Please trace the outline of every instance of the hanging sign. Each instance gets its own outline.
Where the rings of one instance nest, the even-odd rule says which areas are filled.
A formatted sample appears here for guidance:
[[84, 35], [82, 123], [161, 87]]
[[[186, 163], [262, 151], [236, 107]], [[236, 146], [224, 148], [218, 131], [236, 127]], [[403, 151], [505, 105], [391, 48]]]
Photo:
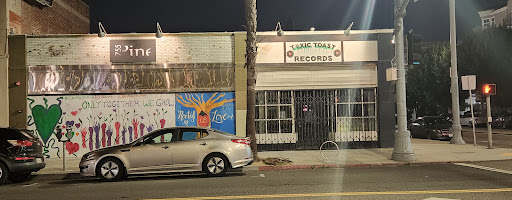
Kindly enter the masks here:
[[110, 40], [110, 61], [114, 63], [141, 63], [156, 62], [156, 41], [153, 39], [142, 39], [138, 40]]
[[310, 63], [333, 62], [342, 62], [341, 41], [318, 41], [314, 42], [285, 42], [286, 50], [286, 63]]

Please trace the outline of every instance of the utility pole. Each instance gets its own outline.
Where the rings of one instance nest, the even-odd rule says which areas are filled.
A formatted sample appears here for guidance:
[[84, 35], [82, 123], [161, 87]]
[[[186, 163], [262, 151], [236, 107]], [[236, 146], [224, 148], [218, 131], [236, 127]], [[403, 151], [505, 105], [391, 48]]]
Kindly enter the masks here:
[[395, 20], [394, 24], [395, 28], [395, 61], [397, 68], [396, 96], [397, 106], [397, 114], [398, 128], [395, 133], [395, 137], [394, 150], [392, 156], [392, 160], [401, 161], [412, 161], [416, 160], [415, 154], [413, 152], [410, 137], [410, 133], [407, 129], [407, 120], [406, 97], [405, 71], [404, 60], [404, 18], [406, 15], [406, 8], [410, 0], [395, 0], [395, 14], [394, 18]]
[[460, 124], [459, 92], [458, 75], [457, 67], [456, 34], [456, 29], [455, 0], [449, 0], [450, 18], [450, 36], [451, 58], [451, 74], [450, 72], [451, 80], [451, 87], [452, 103], [453, 123], [452, 128], [453, 132], [453, 136], [450, 142], [452, 144], [465, 144], [465, 141], [463, 140], [461, 132], [462, 128]]

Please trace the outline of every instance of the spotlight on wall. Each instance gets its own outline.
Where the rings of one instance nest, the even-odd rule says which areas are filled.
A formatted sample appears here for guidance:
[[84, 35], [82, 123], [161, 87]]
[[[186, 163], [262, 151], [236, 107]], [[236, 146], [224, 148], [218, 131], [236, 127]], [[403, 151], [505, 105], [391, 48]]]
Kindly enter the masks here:
[[344, 32], [345, 37], [346, 36], [350, 36], [352, 34], [350, 32], [352, 27], [354, 23], [353, 21], [349, 26]]
[[157, 21], [156, 25], [157, 25], [156, 37], [158, 38], [162, 38], [163, 37], [163, 33], [159, 23]]
[[98, 22], [99, 29], [98, 36], [99, 37], [105, 37], [106, 33], [106, 31], [101, 22]]
[[283, 36], [284, 35], [284, 31], [282, 30], [280, 22], [277, 22], [277, 24], [275, 30], [276, 32], [277, 30], [277, 35], [279, 36]]

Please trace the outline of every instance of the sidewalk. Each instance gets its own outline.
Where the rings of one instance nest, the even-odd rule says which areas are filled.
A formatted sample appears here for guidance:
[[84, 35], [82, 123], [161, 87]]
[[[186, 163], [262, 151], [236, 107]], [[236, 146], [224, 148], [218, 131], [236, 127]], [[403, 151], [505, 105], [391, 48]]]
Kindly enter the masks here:
[[[328, 151], [310, 150], [296, 151], [269, 151], [259, 152], [260, 158], [277, 157], [287, 158], [293, 162], [291, 165], [277, 166], [267, 166], [256, 163], [250, 166], [245, 167], [244, 171], [288, 170], [293, 169], [306, 169], [332, 167], [360, 167], [392, 165], [423, 164], [485, 161], [496, 160], [505, 160], [512, 159], [512, 149], [499, 148], [491, 149], [481, 146], [473, 146], [472, 144], [458, 145], [449, 144], [449, 141], [440, 141], [421, 139], [412, 139], [413, 152], [415, 153], [417, 160], [412, 162], [399, 162], [391, 160], [393, 149], [389, 148], [355, 149], [342, 149], [339, 151], [332, 150]], [[62, 174], [79, 173], [78, 165], [81, 158], [66, 158], [66, 171], [62, 171], [62, 159], [57, 158], [45, 159], [47, 166], [35, 174]], [[321, 156], [321, 152], [325, 156], [328, 160]]]

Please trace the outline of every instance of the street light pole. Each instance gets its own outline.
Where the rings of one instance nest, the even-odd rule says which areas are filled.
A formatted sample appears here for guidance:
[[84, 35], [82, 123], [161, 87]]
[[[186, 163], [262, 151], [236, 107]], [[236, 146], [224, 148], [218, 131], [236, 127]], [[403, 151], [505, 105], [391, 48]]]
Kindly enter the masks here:
[[461, 132], [462, 128], [460, 124], [459, 103], [459, 92], [458, 75], [457, 66], [456, 35], [456, 31], [455, 0], [449, 0], [450, 18], [450, 37], [451, 59], [451, 74], [450, 72], [451, 80], [451, 87], [452, 103], [453, 123], [452, 127], [453, 131], [453, 136], [450, 142], [452, 144], [465, 144], [465, 141], [463, 140]]
[[392, 156], [392, 160], [401, 161], [412, 161], [416, 160], [415, 156], [413, 152], [410, 137], [410, 133], [407, 129], [407, 120], [406, 97], [405, 72], [404, 59], [404, 26], [403, 22], [406, 14], [406, 7], [410, 0], [395, 0], [395, 49], [395, 60], [397, 68], [396, 96], [397, 106], [397, 114], [398, 128], [395, 132], [395, 137], [394, 150]]

